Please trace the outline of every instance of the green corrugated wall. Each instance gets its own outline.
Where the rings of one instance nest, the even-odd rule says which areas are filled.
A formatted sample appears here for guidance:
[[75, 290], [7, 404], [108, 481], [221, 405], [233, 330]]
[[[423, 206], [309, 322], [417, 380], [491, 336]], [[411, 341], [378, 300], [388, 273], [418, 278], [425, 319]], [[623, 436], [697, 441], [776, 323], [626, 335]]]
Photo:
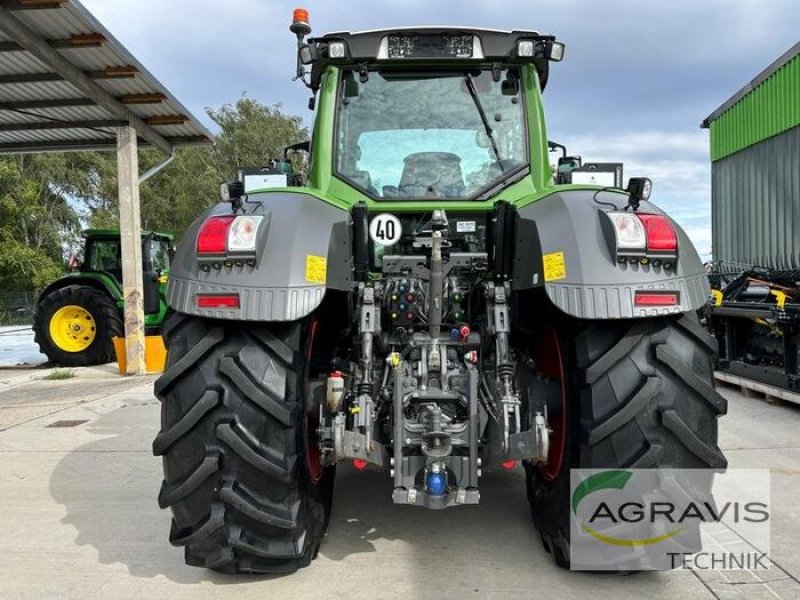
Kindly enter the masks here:
[[800, 55], [797, 55], [735, 104], [724, 113], [710, 123], [711, 157], [713, 162], [780, 133], [800, 124]]

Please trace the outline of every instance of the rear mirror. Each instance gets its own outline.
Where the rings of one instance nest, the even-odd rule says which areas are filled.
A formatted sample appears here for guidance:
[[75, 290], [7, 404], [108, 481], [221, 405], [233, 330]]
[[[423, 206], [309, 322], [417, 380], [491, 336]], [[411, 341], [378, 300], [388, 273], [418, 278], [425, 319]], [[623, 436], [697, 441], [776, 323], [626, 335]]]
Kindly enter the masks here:
[[359, 84], [355, 79], [352, 71], [349, 71], [344, 74], [343, 79], [343, 97], [348, 98], [357, 97], [359, 94]]
[[567, 174], [576, 169], [582, 167], [582, 157], [578, 156], [564, 156], [558, 159], [558, 174]]
[[517, 96], [520, 90], [519, 81], [516, 77], [509, 77], [502, 81], [501, 87], [501, 91], [502, 95], [507, 96]]
[[316, 45], [310, 44], [304, 44], [298, 47], [298, 51], [300, 63], [303, 65], [308, 65], [313, 63], [317, 61], [319, 57], [319, 53]]

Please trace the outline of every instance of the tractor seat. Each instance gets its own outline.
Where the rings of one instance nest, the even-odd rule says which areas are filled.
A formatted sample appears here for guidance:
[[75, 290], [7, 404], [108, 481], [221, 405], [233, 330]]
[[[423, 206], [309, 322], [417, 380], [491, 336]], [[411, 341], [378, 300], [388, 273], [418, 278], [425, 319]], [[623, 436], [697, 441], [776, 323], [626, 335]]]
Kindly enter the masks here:
[[460, 198], [464, 196], [466, 190], [461, 167], [461, 159], [458, 155], [447, 152], [419, 152], [407, 156], [404, 160], [404, 169], [398, 187], [398, 197], [405, 198], [424, 198], [428, 197], [445, 198]]

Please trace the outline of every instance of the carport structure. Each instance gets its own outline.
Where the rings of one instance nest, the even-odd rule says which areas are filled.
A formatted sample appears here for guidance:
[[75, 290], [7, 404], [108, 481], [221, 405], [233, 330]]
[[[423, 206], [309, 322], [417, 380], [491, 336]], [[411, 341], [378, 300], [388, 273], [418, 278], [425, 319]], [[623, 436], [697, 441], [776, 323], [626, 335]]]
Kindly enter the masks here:
[[[0, 0], [0, 153], [94, 150], [117, 150], [127, 357], [127, 372], [134, 375], [144, 373], [144, 316], [139, 184], [170, 162], [178, 146], [210, 143], [213, 137], [186, 108], [179, 102], [76, 0]], [[166, 156], [164, 161], [140, 177], [138, 163], [139, 144], [160, 149]]]

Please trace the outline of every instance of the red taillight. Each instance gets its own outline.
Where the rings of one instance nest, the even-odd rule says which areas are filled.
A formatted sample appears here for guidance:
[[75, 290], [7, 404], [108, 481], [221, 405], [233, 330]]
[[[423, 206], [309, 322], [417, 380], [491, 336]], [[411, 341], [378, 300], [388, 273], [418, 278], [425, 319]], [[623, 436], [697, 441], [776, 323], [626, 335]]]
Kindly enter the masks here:
[[501, 463], [502, 468], [509, 471], [515, 468], [517, 464], [517, 460], [509, 460]]
[[228, 234], [231, 224], [235, 218], [234, 216], [215, 216], [207, 219], [202, 225], [198, 234], [197, 243], [197, 252], [200, 254], [224, 254], [226, 250], [226, 245]]
[[362, 471], [367, 467], [367, 461], [362, 459], [353, 459], [353, 465], [357, 470]]
[[198, 308], [240, 308], [239, 294], [221, 294], [217, 295], [205, 294], [205, 295], [196, 295], [196, 304]]
[[636, 291], [634, 297], [634, 305], [644, 307], [675, 306], [679, 304], [679, 292], [648, 292]]
[[677, 251], [677, 238], [676, 233], [671, 223], [668, 218], [662, 215], [648, 214], [638, 214], [637, 216], [645, 226], [647, 242], [647, 250], [654, 252], [671, 252], [673, 253]]

